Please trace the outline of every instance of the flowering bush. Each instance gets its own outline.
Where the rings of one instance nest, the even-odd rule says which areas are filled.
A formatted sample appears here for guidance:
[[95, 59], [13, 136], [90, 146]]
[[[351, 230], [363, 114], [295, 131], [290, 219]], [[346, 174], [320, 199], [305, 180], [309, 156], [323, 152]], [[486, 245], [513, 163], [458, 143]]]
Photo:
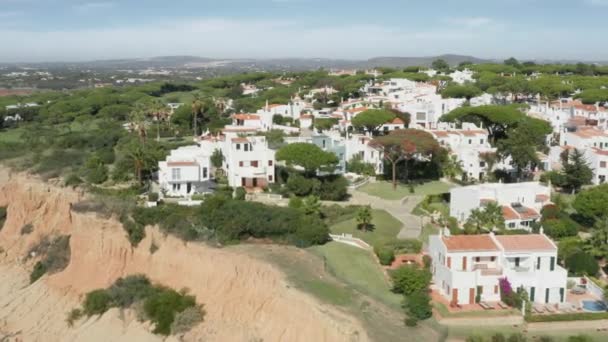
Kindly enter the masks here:
[[522, 301], [527, 299], [527, 293], [520, 288], [516, 293], [513, 289], [508, 279], [506, 277], [502, 278], [499, 278], [499, 284], [501, 301], [510, 306], [517, 308], [521, 308]]

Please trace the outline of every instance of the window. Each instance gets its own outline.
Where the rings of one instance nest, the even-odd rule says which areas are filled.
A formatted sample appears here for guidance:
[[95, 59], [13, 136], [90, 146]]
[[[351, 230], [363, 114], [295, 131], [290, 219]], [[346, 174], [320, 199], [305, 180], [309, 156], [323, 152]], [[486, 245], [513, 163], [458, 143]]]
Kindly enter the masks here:
[[273, 177], [274, 176], [270, 175], [269, 174], [268, 179], [271, 183], [273, 181]]
[[515, 228], [515, 226], [516, 226], [514, 222], [510, 222], [508, 225], [509, 228]]
[[236, 144], [236, 150], [240, 150], [241, 145], [240, 144]]
[[243, 161], [239, 161], [239, 167], [243, 167], [244, 166], [244, 162]]
[[324, 138], [322, 141], [322, 148], [326, 148], [326, 141]]
[[519, 267], [520, 263], [520, 259], [521, 258], [517, 257], [515, 259], [515, 267]]
[[172, 180], [181, 180], [181, 169], [177, 168], [173, 168], [172, 171]]
[[249, 144], [244, 144], [244, 151], [247, 151], [245, 152], [249, 151], [249, 146], [250, 148]]
[[493, 256], [490, 258], [491, 262], [494, 262], [496, 257], [494, 256]]
[[606, 161], [600, 161], [600, 168], [606, 168]]
[[257, 160], [255, 161], [251, 161], [251, 165], [252, 167], [256, 167], [257, 169], [258, 165], [258, 161]]
[[480, 139], [480, 144], [484, 144], [484, 139]]
[[179, 184], [173, 184], [172, 189], [173, 187], [173, 191], [179, 191], [181, 188], [181, 184], [177, 183]]
[[480, 168], [481, 167], [485, 167], [485, 165], [486, 163], [482, 161], [479, 163]]
[[469, 145], [472, 144], [472, 139], [469, 139], [468, 142]]
[[478, 262], [480, 262], [480, 257], [475, 257], [475, 261]]
[[540, 270], [541, 264], [541, 257], [538, 257], [537, 260], [537, 270]]
[[268, 166], [273, 166], [273, 161], [271, 160], [268, 161]]
[[207, 178], [208, 174], [208, 170], [205, 166], [203, 169], [203, 178]]
[[555, 269], [555, 257], [551, 257], [550, 260], [550, 271], [554, 271]]

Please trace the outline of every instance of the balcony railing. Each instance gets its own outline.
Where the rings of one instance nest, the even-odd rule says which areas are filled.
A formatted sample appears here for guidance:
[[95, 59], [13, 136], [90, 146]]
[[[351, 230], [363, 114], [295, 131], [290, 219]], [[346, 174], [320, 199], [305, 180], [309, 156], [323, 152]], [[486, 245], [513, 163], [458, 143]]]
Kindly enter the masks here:
[[502, 269], [500, 268], [492, 267], [488, 267], [488, 265], [486, 264], [476, 264], [472, 266], [474, 271], [480, 270], [481, 275], [487, 276], [498, 275], [502, 275]]

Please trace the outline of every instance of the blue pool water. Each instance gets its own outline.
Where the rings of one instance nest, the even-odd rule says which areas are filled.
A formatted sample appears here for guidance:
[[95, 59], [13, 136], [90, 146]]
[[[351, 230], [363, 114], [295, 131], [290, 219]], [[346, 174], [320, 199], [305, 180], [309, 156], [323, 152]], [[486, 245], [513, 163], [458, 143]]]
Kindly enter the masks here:
[[587, 300], [583, 300], [582, 302], [582, 306], [586, 311], [599, 312], [606, 311], [607, 309], [606, 305], [601, 301]]

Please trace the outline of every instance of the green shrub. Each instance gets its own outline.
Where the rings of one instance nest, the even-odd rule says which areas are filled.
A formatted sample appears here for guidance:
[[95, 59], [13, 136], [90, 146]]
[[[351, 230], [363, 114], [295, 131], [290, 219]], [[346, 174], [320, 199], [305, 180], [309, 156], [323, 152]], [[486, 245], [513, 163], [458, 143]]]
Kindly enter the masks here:
[[494, 333], [491, 338], [491, 342], [506, 342], [507, 340], [505, 336], [501, 333]]
[[83, 182], [81, 178], [77, 175], [73, 173], [66, 178], [64, 182], [64, 186], [69, 187], [75, 187], [82, 184]]
[[523, 334], [519, 333], [512, 333], [507, 340], [507, 342], [526, 342], [527, 340], [527, 339]]
[[302, 208], [303, 204], [303, 201], [301, 197], [291, 196], [288, 203], [288, 207], [296, 209], [298, 209]]
[[40, 261], [38, 261], [35, 265], [30, 275], [30, 283], [33, 283], [43, 276], [47, 271], [47, 269], [45, 265]]
[[163, 288], [146, 299], [144, 303], [144, 311], [146, 315], [155, 325], [154, 333], [168, 335], [171, 333], [171, 327], [175, 319], [176, 314], [182, 312], [188, 308], [196, 306], [195, 296], [181, 294], [173, 290], [167, 288]]
[[106, 312], [110, 307], [112, 298], [106, 289], [99, 289], [90, 292], [86, 294], [85, 300], [83, 304], [83, 312], [88, 316], [96, 315], [100, 315]]
[[237, 187], [235, 190], [234, 197], [236, 200], [241, 200], [241, 201], [245, 200], [247, 192], [246, 192], [245, 188], [241, 187]]
[[69, 312], [67, 316], [66, 321], [69, 327], [72, 327], [76, 321], [80, 319], [83, 315], [84, 314], [82, 310], [79, 308], [75, 308]]
[[586, 335], [580, 334], [581, 335], [570, 336], [567, 341], [570, 342], [593, 342], [593, 338], [590, 338], [592, 337]]
[[423, 291], [427, 289], [430, 283], [431, 278], [431, 274], [428, 270], [420, 268], [416, 265], [406, 265], [390, 272], [393, 283], [393, 292], [404, 294], [407, 296], [413, 293]]
[[361, 207], [354, 205], [342, 206], [335, 204], [330, 205], [321, 207], [321, 215], [325, 221], [330, 226], [334, 224], [355, 218], [357, 213]]
[[411, 317], [407, 317], [405, 320], [405, 325], [409, 327], [413, 327], [417, 326], [418, 320], [415, 318]]
[[428, 289], [427, 288], [414, 292], [406, 297], [405, 304], [409, 316], [417, 319], [418, 320], [424, 320], [430, 318], [432, 315], [432, 307], [430, 303], [431, 298], [428, 293]]
[[322, 245], [329, 241], [329, 229], [326, 224], [317, 217], [307, 216], [303, 216], [300, 221], [294, 235], [294, 244], [299, 247], [308, 247], [314, 245]]
[[478, 335], [472, 335], [466, 338], [466, 342], [485, 342], [483, 337]]
[[379, 261], [380, 261], [381, 265], [391, 265], [395, 258], [394, 248], [393, 248], [389, 246], [374, 246], [374, 251], [378, 257]]
[[432, 258], [428, 255], [424, 254], [426, 255], [423, 255], [423, 262], [425, 269], [430, 269], [430, 268], [432, 264]]
[[110, 297], [111, 306], [126, 308], [136, 302], [144, 299], [152, 295], [156, 291], [147, 277], [143, 275], [132, 275], [124, 278], [117, 279], [106, 291], [106, 292]]
[[32, 223], [28, 223], [21, 227], [20, 234], [22, 235], [26, 235], [32, 233], [34, 229], [34, 227]]
[[205, 312], [201, 306], [195, 306], [184, 309], [184, 311], [177, 313], [173, 322], [171, 325], [171, 334], [175, 335], [184, 333], [190, 330], [195, 326], [200, 323], [204, 320]]
[[578, 276], [587, 275], [594, 276], [598, 273], [599, 269], [598, 263], [593, 256], [583, 251], [578, 251], [567, 257], [566, 256], [565, 264], [570, 272]]
[[137, 246], [145, 237], [145, 227], [142, 225], [128, 218], [122, 218], [121, 221], [123, 228], [126, 232], [129, 240], [132, 246]]
[[553, 337], [544, 335], [542, 336], [540, 336], [538, 341], [541, 342], [553, 342], [555, 341]]

